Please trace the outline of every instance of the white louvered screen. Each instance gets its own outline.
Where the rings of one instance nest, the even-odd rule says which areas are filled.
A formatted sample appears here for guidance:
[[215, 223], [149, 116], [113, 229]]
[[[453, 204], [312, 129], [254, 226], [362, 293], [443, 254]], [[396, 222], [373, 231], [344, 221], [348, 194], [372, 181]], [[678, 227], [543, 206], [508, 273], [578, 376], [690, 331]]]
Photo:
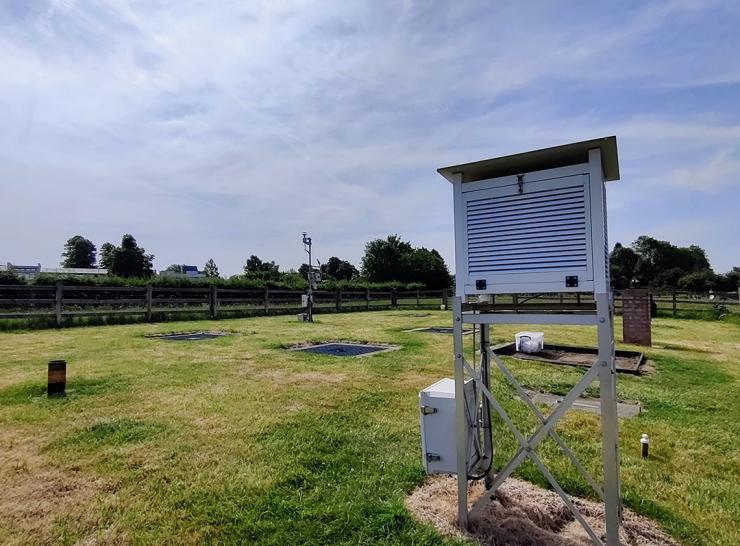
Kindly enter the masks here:
[[578, 275], [581, 280], [591, 280], [591, 230], [590, 221], [588, 175], [578, 175], [523, 183], [521, 192], [518, 184], [497, 186], [494, 179], [489, 188], [466, 192], [464, 200], [468, 283], [484, 278], [490, 284], [519, 283], [528, 281], [563, 283], [566, 275]]

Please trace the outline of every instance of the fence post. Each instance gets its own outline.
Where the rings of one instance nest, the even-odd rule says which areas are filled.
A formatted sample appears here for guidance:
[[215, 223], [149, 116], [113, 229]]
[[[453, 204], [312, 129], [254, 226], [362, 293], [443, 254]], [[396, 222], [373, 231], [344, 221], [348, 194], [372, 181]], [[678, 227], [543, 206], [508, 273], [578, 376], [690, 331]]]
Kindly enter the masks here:
[[416, 299], [417, 309], [421, 308], [420, 307], [420, 289], [417, 289], [416, 294]]
[[449, 308], [448, 307], [448, 289], [443, 287], [442, 292], [442, 302], [441, 302], [445, 309]]
[[217, 318], [218, 314], [218, 287], [215, 285], [211, 285], [209, 292], [209, 305], [210, 317], [213, 319]]
[[672, 316], [674, 317], [676, 316], [677, 308], [677, 300], [676, 293], [675, 289], [673, 290], [672, 291]]
[[61, 281], [56, 283], [55, 304], [56, 326], [60, 327], [62, 323], [62, 313], [63, 291], [63, 285]]
[[336, 295], [336, 304], [335, 304], [337, 312], [341, 311], [342, 303], [342, 292], [341, 288], [337, 288]]
[[265, 315], [269, 315], [269, 286], [265, 285], [264, 290], [264, 311]]
[[153, 293], [153, 289], [151, 284], [147, 284], [146, 289], [146, 319], [148, 322], [152, 320], [152, 307]]
[[366, 289], [366, 306], [369, 311], [370, 308], [370, 291], [369, 287], [367, 288]]
[[395, 308], [398, 306], [397, 299], [397, 290], [394, 286], [391, 291], [391, 307]]

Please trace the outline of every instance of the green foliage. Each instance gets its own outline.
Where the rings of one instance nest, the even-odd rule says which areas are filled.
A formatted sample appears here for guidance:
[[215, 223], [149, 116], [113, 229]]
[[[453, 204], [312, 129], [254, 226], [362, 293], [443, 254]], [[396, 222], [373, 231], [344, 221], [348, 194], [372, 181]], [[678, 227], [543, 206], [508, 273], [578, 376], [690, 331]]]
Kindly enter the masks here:
[[26, 284], [25, 279], [18, 275], [13, 271], [8, 271], [4, 270], [0, 272], [0, 285], [22, 285]]
[[681, 289], [693, 292], [706, 292], [714, 287], [716, 279], [716, 275], [710, 270], [704, 270], [702, 271], [694, 272], [680, 277], [678, 284]]
[[152, 262], [155, 257], [151, 254], [146, 254], [145, 248], [139, 247], [134, 237], [129, 234], [122, 236], [121, 247], [116, 247], [107, 243], [101, 247], [101, 263], [105, 262], [110, 265], [104, 266], [113, 274], [121, 277], [130, 278], [148, 278], [153, 276], [154, 272], [152, 266]]
[[715, 275], [715, 289], [723, 291], [736, 291], [740, 285], [740, 267], [736, 266], [730, 271], [725, 274]]
[[321, 265], [321, 270], [322, 278], [326, 278], [328, 277], [335, 280], [351, 280], [359, 276], [358, 270], [349, 262], [338, 258], [332, 255], [326, 263]]
[[96, 260], [96, 248], [93, 242], [79, 235], [76, 235], [67, 240], [62, 254], [63, 260], [60, 264], [64, 267], [73, 268], [94, 268]]
[[258, 279], [274, 281], [279, 281], [281, 276], [278, 265], [274, 261], [268, 262], [263, 262], [257, 255], [251, 255], [244, 267], [244, 272], [246, 276]]
[[450, 286], [451, 282], [450, 274], [444, 261], [439, 253], [435, 249], [416, 248], [396, 235], [391, 235], [384, 239], [378, 239], [368, 242], [362, 260], [362, 271], [363, 277], [372, 282], [388, 282], [395, 281], [404, 283], [415, 282], [421, 282], [430, 288], [445, 288]]
[[639, 257], [632, 248], [624, 247], [619, 243], [617, 243], [610, 255], [610, 274], [612, 286], [617, 289], [630, 288], [633, 284], [635, 274], [635, 270]]
[[111, 243], [107, 242], [101, 245], [100, 252], [100, 266], [110, 271], [112, 267], [114, 253], [117, 247]]
[[725, 275], [716, 275], [712, 270], [704, 250], [696, 245], [681, 247], [647, 236], [640, 236], [629, 249], [617, 243], [610, 255], [610, 270], [612, 286], [618, 289], [633, 287], [678, 288], [693, 291], [705, 291], [710, 289], [735, 290], [740, 279], [740, 268], [735, 268]]
[[203, 271], [207, 278], [218, 278], [220, 277], [218, 268], [214, 260], [211, 258], [205, 263]]
[[29, 284], [37, 286], [46, 286], [53, 285], [59, 282], [68, 286], [93, 286], [104, 285], [119, 286], [123, 285], [122, 280], [105, 275], [100, 276], [62, 275], [50, 273], [41, 273], [33, 278]]
[[173, 272], [178, 273], [184, 273], [184, 265], [176, 264], [172, 264], [167, 267], [165, 271]]

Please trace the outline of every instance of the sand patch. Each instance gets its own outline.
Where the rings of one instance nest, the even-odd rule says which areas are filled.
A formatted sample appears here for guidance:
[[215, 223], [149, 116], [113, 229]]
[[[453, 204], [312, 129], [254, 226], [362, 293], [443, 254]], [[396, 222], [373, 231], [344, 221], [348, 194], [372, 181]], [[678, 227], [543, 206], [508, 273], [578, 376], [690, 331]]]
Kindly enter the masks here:
[[[524, 481], [511, 478], [498, 490], [496, 499], [487, 504], [479, 516], [470, 522], [470, 532], [464, 533], [456, 527], [457, 505], [457, 479], [447, 476], [435, 476], [429, 478], [426, 483], [415, 490], [406, 500], [406, 506], [417, 519], [432, 526], [444, 535], [461, 538], [467, 537], [484, 546], [592, 546], [592, 542], [582, 527], [573, 517], [557, 494]], [[680, 546], [677, 542], [661, 531], [657, 523], [624, 509], [621, 541], [626, 546]], [[598, 535], [603, 537], [603, 508], [599, 503], [573, 498], [573, 502]], [[484, 484], [477, 482], [469, 486], [469, 505], [473, 504], [484, 492]]]

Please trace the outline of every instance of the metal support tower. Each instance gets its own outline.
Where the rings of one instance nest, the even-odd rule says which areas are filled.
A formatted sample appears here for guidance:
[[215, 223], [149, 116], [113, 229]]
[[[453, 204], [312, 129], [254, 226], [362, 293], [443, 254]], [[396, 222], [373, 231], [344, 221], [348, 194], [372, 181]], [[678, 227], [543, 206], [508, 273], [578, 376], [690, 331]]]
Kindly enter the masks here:
[[[610, 293], [595, 294], [596, 310], [594, 314], [513, 314], [479, 311], [476, 304], [464, 304], [459, 296], [453, 297], [453, 308], [457, 435], [458, 520], [461, 527], [467, 528], [469, 520], [477, 515], [485, 503], [490, 501], [501, 484], [528, 458], [536, 465], [586, 531], [595, 545], [617, 546], [621, 513], [618, 456], [618, 436], [615, 359], [614, 354], [613, 308]], [[495, 324], [589, 324], [597, 327], [599, 347], [598, 358], [549, 417], [544, 416], [500, 358], [490, 349], [490, 325]], [[483, 398], [515, 436], [519, 447], [514, 456], [496, 473], [487, 477], [486, 492], [468, 513], [467, 506], [469, 450], [468, 425], [465, 411], [464, 382], [470, 379], [474, 381]], [[604, 480], [603, 487], [590, 475], [555, 430], [557, 422], [592, 382], [598, 379], [600, 384], [603, 470]], [[536, 448], [548, 435], [552, 438], [605, 504], [606, 543], [594, 532], [537, 454]], [[531, 436], [525, 437], [517, 428], [501, 404], [490, 391], [490, 378], [486, 362], [494, 363], [503, 376], [539, 420], [540, 426]], [[463, 330], [465, 324], [479, 324], [481, 331], [481, 364], [478, 371], [466, 360], [463, 350]]]

